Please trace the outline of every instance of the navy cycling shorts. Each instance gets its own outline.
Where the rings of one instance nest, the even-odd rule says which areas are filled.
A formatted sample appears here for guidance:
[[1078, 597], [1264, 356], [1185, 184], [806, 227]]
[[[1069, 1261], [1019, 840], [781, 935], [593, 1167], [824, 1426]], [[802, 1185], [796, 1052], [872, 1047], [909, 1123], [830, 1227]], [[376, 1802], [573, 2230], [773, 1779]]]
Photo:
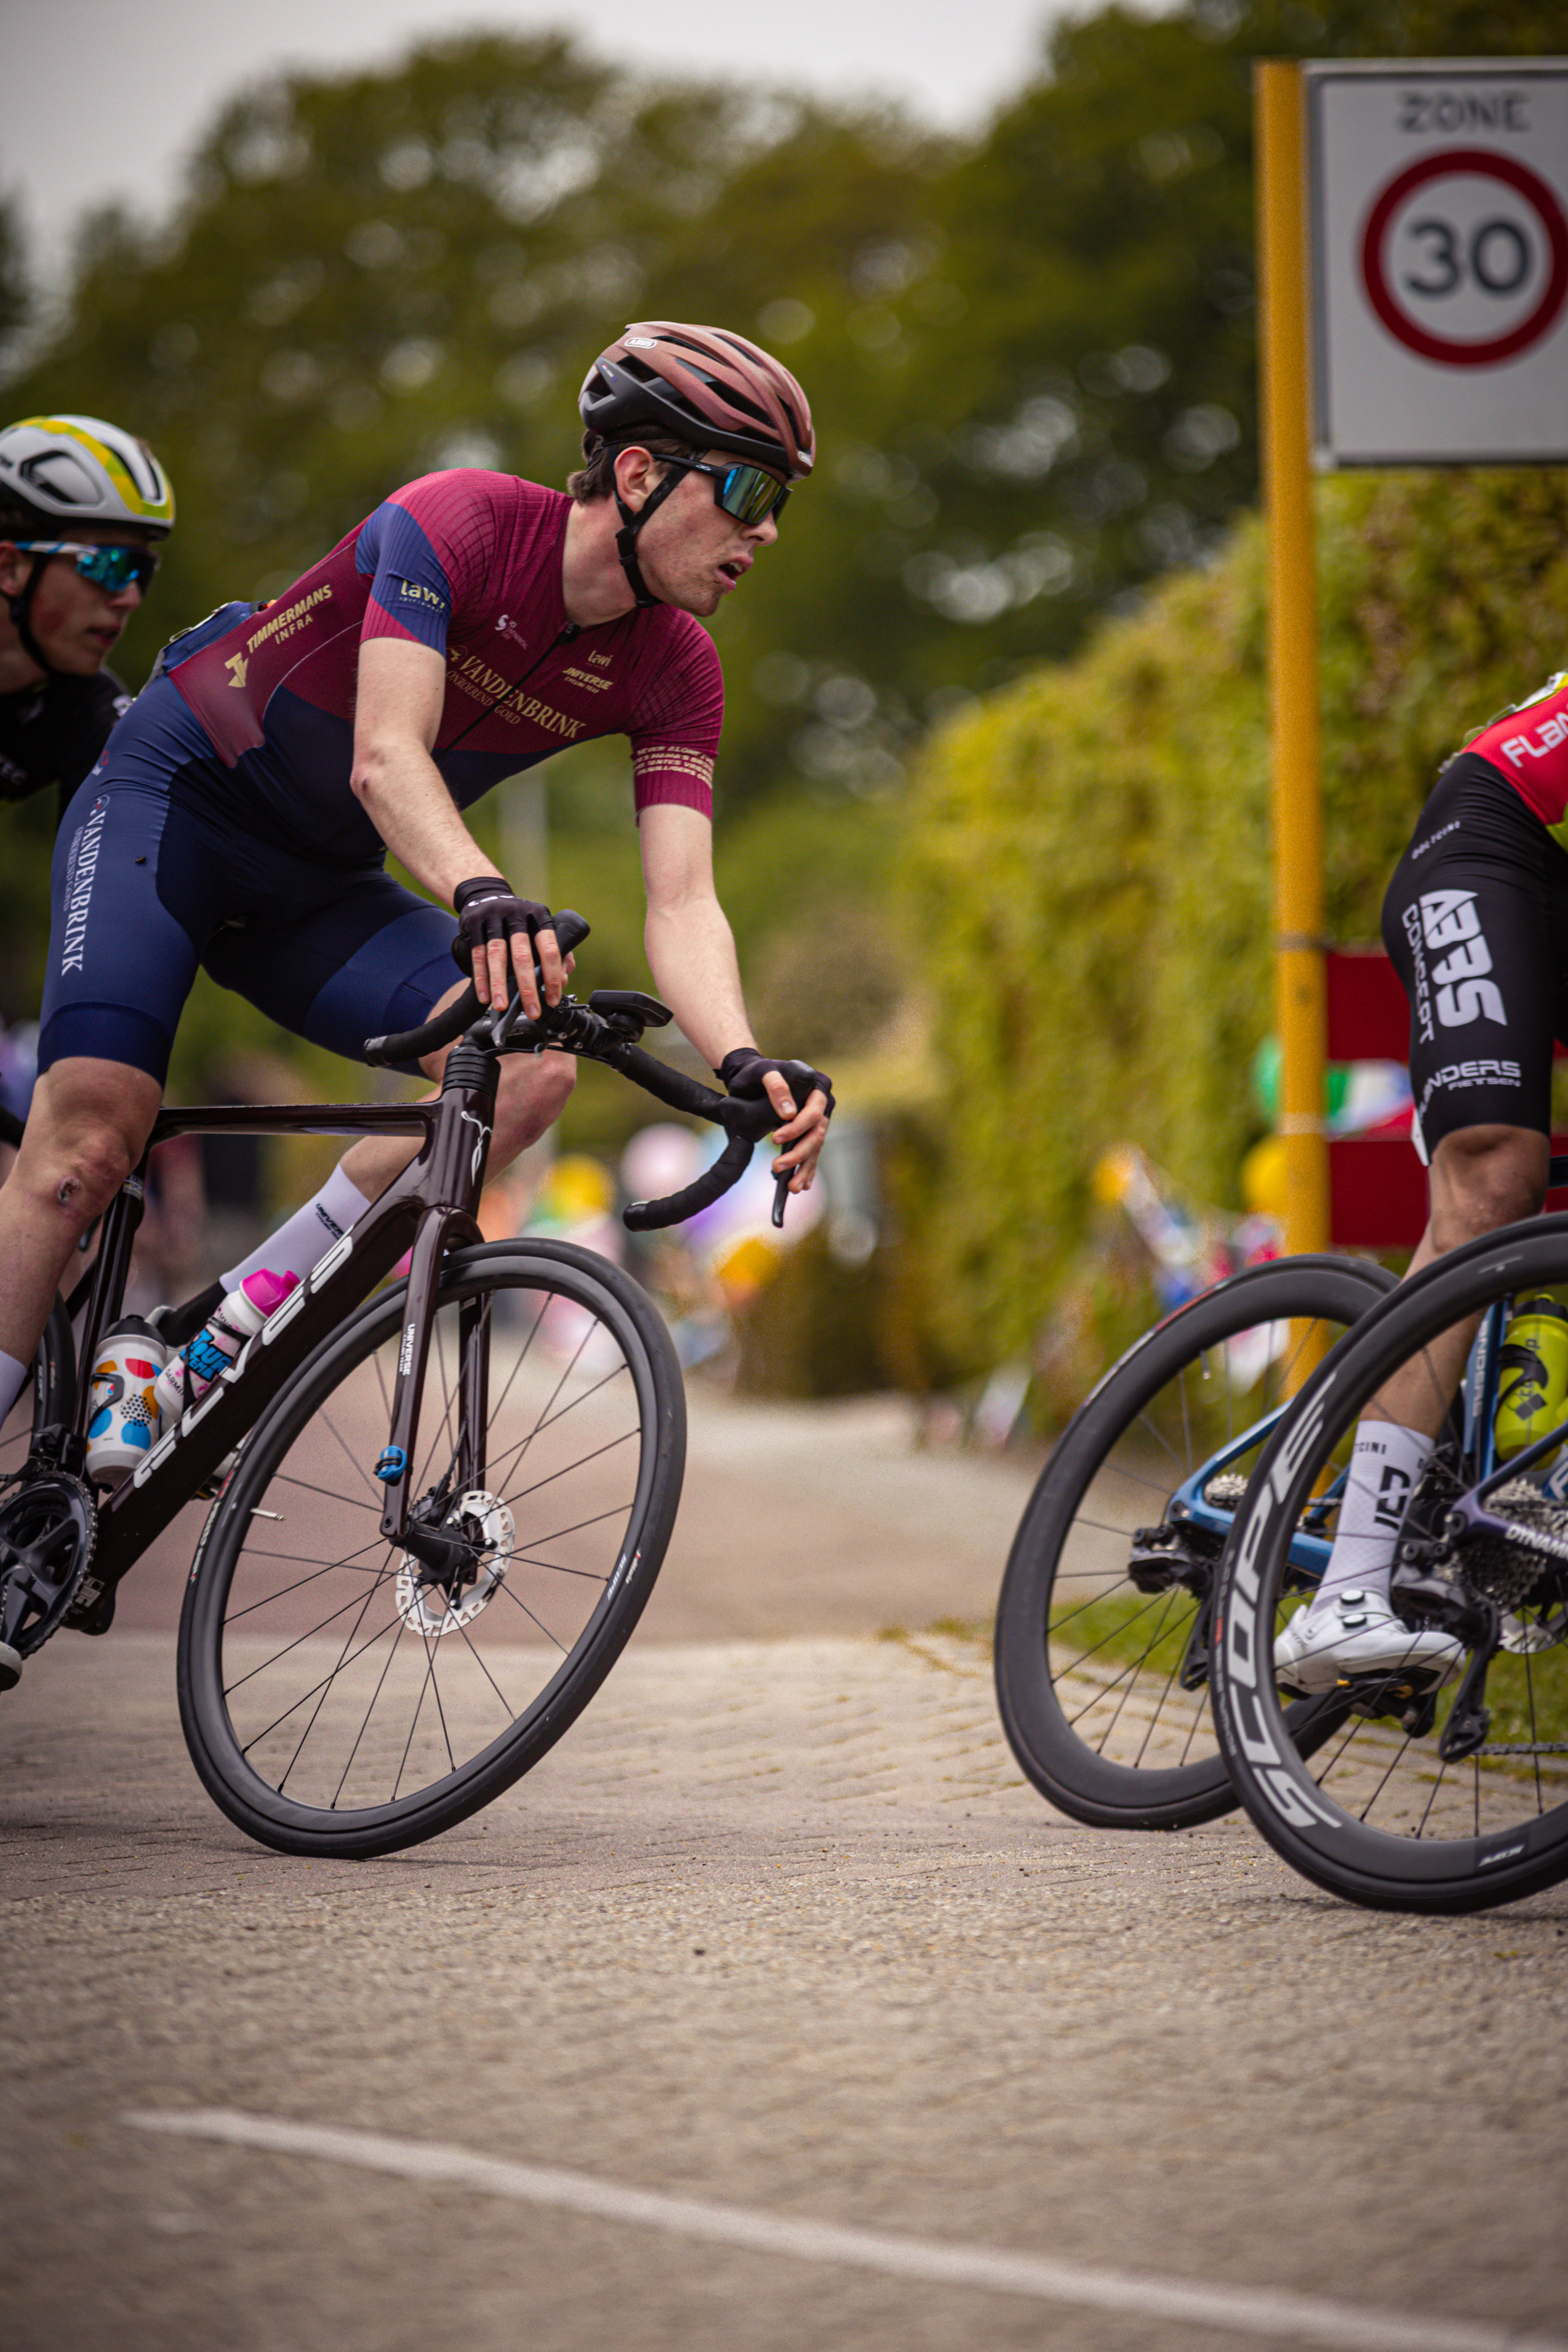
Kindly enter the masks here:
[[282, 1027], [357, 1062], [366, 1038], [417, 1026], [457, 978], [450, 950], [458, 929], [452, 915], [395, 883], [378, 864], [338, 866], [245, 832], [205, 786], [199, 763], [157, 757], [158, 712], [140, 706], [175, 695], [172, 684], [154, 682], [139, 701], [134, 727], [124, 722], [74, 798], [58, 836], [52, 877], [53, 922], [41, 1016], [38, 1068], [79, 1055], [131, 1065], [163, 1084], [176, 1027], [199, 965]]
[[1383, 910], [1383, 938], [1411, 1001], [1410, 1068], [1420, 1138], [1428, 1159], [1445, 1134], [1494, 1123], [1551, 1133], [1551, 1089], [1554, 1039], [1568, 1039], [1568, 855], [1502, 774], [1476, 754], [1463, 754], [1444, 770], [1389, 887]]

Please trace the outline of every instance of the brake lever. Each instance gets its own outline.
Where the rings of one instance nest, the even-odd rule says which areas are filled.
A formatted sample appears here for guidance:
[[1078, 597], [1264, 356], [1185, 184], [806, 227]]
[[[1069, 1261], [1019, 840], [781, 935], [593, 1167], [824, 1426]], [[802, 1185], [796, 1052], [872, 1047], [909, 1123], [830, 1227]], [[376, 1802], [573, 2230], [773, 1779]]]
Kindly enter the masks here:
[[774, 1228], [783, 1229], [785, 1209], [790, 1194], [790, 1186], [793, 1171], [786, 1170], [775, 1178], [775, 1192], [772, 1213], [772, 1223]]

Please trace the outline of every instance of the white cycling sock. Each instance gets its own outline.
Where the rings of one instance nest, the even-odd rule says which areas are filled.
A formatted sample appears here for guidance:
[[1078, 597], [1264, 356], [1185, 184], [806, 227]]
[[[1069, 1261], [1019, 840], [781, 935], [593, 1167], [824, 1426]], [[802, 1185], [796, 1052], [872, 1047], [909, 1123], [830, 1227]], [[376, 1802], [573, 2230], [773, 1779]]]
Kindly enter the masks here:
[[1406, 1509], [1435, 1445], [1433, 1438], [1388, 1421], [1368, 1418], [1359, 1423], [1339, 1516], [1337, 1534], [1313, 1608], [1321, 1607], [1340, 1591], [1359, 1589], [1387, 1596], [1395, 1544]]
[[225, 1293], [233, 1291], [250, 1274], [264, 1268], [279, 1275], [294, 1274], [302, 1279], [334, 1244], [371, 1206], [369, 1199], [347, 1178], [340, 1163], [318, 1192], [244, 1259], [220, 1276]]
[[0, 1424], [6, 1419], [17, 1402], [30, 1377], [32, 1367], [0, 1349]]

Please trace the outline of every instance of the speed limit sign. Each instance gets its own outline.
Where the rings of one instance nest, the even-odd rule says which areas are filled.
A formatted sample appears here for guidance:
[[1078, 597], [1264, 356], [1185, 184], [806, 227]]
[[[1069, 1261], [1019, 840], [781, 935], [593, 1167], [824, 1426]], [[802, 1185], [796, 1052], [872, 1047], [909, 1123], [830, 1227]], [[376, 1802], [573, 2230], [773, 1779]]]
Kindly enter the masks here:
[[1309, 67], [1319, 462], [1333, 465], [1528, 462], [1568, 457], [1568, 60], [1500, 60], [1458, 66], [1440, 62]]

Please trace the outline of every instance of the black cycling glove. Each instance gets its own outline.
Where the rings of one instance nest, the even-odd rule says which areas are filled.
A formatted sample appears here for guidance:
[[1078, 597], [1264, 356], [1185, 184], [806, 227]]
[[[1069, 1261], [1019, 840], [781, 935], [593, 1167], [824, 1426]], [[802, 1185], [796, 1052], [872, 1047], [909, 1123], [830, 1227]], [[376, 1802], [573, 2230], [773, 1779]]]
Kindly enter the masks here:
[[831, 1081], [827, 1075], [799, 1061], [786, 1061], [765, 1055], [754, 1047], [737, 1048], [726, 1055], [716, 1072], [731, 1095], [750, 1098], [765, 1098], [767, 1093], [763, 1082], [765, 1074], [775, 1070], [784, 1076], [798, 1112], [804, 1109], [813, 1090], [824, 1094], [827, 1117], [832, 1115], [836, 1104]]
[[545, 906], [516, 897], [505, 878], [490, 874], [461, 882], [456, 888], [453, 904], [458, 918], [458, 932], [453, 943], [453, 959], [461, 971], [471, 976], [473, 955], [493, 940], [508, 940], [521, 931], [532, 940], [540, 931], [553, 929], [553, 917]]

